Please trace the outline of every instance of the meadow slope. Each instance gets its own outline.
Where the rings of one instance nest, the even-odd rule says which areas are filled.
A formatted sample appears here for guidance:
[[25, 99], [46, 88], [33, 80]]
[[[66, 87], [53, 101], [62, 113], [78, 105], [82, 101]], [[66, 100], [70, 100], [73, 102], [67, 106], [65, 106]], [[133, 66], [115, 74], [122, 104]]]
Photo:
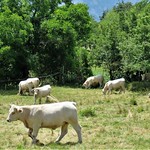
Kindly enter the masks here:
[[[55, 129], [53, 135], [51, 129], [40, 129], [38, 136], [38, 138], [45, 146], [39, 146], [31, 145], [31, 139], [27, 135], [27, 130], [21, 122], [19, 121], [8, 123], [6, 120], [8, 113], [9, 108], [9, 104], [27, 105], [34, 104], [33, 96], [21, 96], [17, 95], [18, 90], [0, 91], [0, 149], [65, 149], [106, 149], [150, 149], [150, 100], [147, 95], [148, 92], [145, 91], [141, 92], [134, 92], [128, 91], [124, 94], [119, 94], [115, 92], [111, 95], [103, 96], [101, 89], [86, 89], [54, 86], [52, 89], [52, 95], [56, 97], [60, 101], [73, 101], [77, 102], [77, 106], [79, 119], [79, 122], [82, 127], [83, 144], [77, 144], [77, 136], [75, 132], [71, 126], [69, 126], [68, 134], [65, 136], [59, 144], [54, 143], [59, 133], [60, 128]], [[42, 103], [46, 102], [43, 98]]]

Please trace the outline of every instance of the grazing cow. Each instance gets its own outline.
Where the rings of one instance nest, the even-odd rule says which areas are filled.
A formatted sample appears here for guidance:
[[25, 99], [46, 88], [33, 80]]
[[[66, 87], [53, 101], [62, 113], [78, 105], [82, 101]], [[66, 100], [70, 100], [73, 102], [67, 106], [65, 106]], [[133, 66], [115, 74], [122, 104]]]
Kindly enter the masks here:
[[24, 80], [25, 81], [20, 81], [19, 84], [19, 93], [17, 94], [21, 95], [25, 93], [23, 92], [29, 92], [29, 95], [31, 95], [31, 92], [33, 85], [32, 81]]
[[48, 98], [47, 98], [50, 94], [51, 90], [51, 86], [49, 85], [43, 85], [45, 86], [35, 88], [32, 90], [34, 93], [34, 104], [36, 104], [36, 101], [39, 97], [39, 105], [41, 102], [42, 97], [46, 97], [46, 101]]
[[92, 88], [90, 87], [97, 85], [98, 83], [100, 87], [101, 87], [104, 81], [104, 79], [102, 75], [98, 75], [96, 76], [92, 76], [87, 78], [85, 82], [83, 84], [84, 87], [87, 88]]
[[40, 82], [39, 78], [28, 78], [27, 81], [31, 81], [33, 83], [33, 87], [32, 88], [40, 87], [39, 86]]
[[123, 91], [125, 92], [125, 79], [123, 78], [119, 78], [121, 79], [118, 79], [110, 81], [107, 82], [102, 90], [103, 94], [106, 94], [107, 90], [109, 94], [109, 91], [111, 93], [113, 89], [120, 89], [120, 92]]
[[54, 130], [55, 129], [59, 127], [61, 127], [61, 131], [59, 136], [58, 137], [55, 142], [58, 142], [67, 134], [68, 130], [68, 126], [70, 123], [75, 130], [78, 136], [78, 142], [82, 144], [81, 128], [78, 122], [77, 111], [75, 102], [60, 102], [58, 103], [47, 104], [37, 105], [23, 106], [11, 105], [7, 119], [8, 122], [10, 122], [18, 120], [22, 121], [24, 123], [25, 127], [29, 129], [28, 132], [28, 136], [31, 137], [32, 141], [33, 144], [37, 144], [40, 142], [36, 138], [38, 134], [39, 129], [42, 128], [50, 128]]
[[142, 77], [142, 81], [150, 81], [150, 73], [146, 73], [141, 75]]

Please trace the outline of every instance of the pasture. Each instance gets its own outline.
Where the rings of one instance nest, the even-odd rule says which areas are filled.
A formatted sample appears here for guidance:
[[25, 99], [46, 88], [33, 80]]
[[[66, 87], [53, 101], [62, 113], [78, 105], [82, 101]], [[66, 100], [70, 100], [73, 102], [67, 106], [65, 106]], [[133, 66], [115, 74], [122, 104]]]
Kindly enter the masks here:
[[[88, 89], [76, 88], [52, 86], [52, 95], [56, 97], [60, 101], [75, 101], [77, 104], [79, 122], [82, 127], [83, 144], [77, 144], [77, 137], [76, 133], [70, 125], [69, 126], [68, 134], [63, 138], [59, 144], [54, 143], [59, 133], [60, 127], [52, 132], [50, 129], [40, 129], [38, 136], [39, 141], [45, 144], [42, 146], [31, 145], [31, 139], [27, 136], [27, 130], [24, 126], [22, 122], [18, 121], [13, 122], [9, 123], [6, 120], [8, 113], [9, 108], [9, 104], [29, 105], [34, 103], [33, 96], [21, 96], [17, 95], [18, 90], [10, 90], [6, 91], [0, 90], [0, 149], [65, 149], [106, 149], [150, 149], [150, 100], [147, 95], [149, 91], [138, 92], [134, 92], [128, 91], [124, 94], [119, 94], [115, 92], [111, 95], [104, 96], [101, 89]], [[42, 99], [42, 103], [45, 103], [45, 99]]]

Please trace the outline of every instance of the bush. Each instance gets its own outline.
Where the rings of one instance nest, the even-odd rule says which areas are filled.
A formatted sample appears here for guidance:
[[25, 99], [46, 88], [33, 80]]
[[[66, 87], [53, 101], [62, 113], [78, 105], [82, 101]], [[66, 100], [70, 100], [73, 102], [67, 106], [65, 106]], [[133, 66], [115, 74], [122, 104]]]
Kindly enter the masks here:
[[89, 117], [93, 117], [96, 116], [96, 113], [94, 108], [87, 108], [85, 109], [80, 111], [81, 116]]
[[129, 89], [127, 90], [133, 91], [137, 91], [150, 90], [150, 82], [145, 82], [147, 81], [143, 82], [135, 82], [129, 83], [127, 87]]

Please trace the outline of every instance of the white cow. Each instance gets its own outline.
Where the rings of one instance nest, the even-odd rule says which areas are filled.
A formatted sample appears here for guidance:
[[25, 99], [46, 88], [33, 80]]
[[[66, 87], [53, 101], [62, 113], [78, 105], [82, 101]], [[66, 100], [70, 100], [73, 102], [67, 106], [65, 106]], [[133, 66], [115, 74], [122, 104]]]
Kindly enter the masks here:
[[142, 81], [150, 81], [150, 73], [146, 73], [141, 75], [142, 77]]
[[70, 123], [75, 130], [78, 136], [78, 142], [81, 143], [82, 143], [81, 127], [80, 126], [78, 122], [77, 111], [75, 102], [59, 102], [61, 103], [44, 104], [40, 105], [20, 106], [15, 105], [11, 105], [7, 119], [8, 122], [10, 122], [18, 120], [22, 121], [24, 123], [25, 127], [29, 129], [28, 132], [28, 136], [32, 138], [32, 142], [33, 144], [37, 144], [40, 142], [36, 138], [38, 134], [39, 129], [42, 128], [48, 128], [55, 129], [59, 127], [61, 127], [61, 131], [59, 136], [58, 137], [55, 142], [58, 142], [67, 134], [68, 130], [68, 126]]
[[33, 85], [32, 81], [24, 80], [25, 81], [20, 81], [19, 84], [19, 93], [17, 94], [21, 95], [25, 93], [23, 92], [29, 92], [29, 95], [31, 95], [31, 92]]
[[125, 92], [125, 79], [123, 78], [119, 78], [121, 79], [112, 80], [107, 82], [102, 90], [103, 94], [106, 94], [107, 90], [109, 94], [110, 93], [111, 93], [113, 89], [115, 90], [116, 89], [120, 89], [120, 92], [123, 91]]
[[28, 78], [27, 81], [31, 81], [33, 84], [33, 88], [35, 88], [40, 86], [40, 82], [39, 78], [35, 77], [37, 78]]
[[89, 88], [97, 84], [101, 85], [99, 86], [101, 87], [104, 81], [104, 77], [101, 75], [95, 75], [97, 76], [92, 76], [87, 78], [86, 80], [83, 84], [83, 85], [85, 88]]
[[36, 104], [36, 101], [39, 97], [39, 103], [41, 103], [41, 101], [42, 97], [46, 97], [46, 101], [48, 98], [47, 98], [50, 94], [51, 90], [51, 86], [49, 85], [43, 85], [45, 86], [35, 88], [33, 89], [34, 95], [34, 104]]

